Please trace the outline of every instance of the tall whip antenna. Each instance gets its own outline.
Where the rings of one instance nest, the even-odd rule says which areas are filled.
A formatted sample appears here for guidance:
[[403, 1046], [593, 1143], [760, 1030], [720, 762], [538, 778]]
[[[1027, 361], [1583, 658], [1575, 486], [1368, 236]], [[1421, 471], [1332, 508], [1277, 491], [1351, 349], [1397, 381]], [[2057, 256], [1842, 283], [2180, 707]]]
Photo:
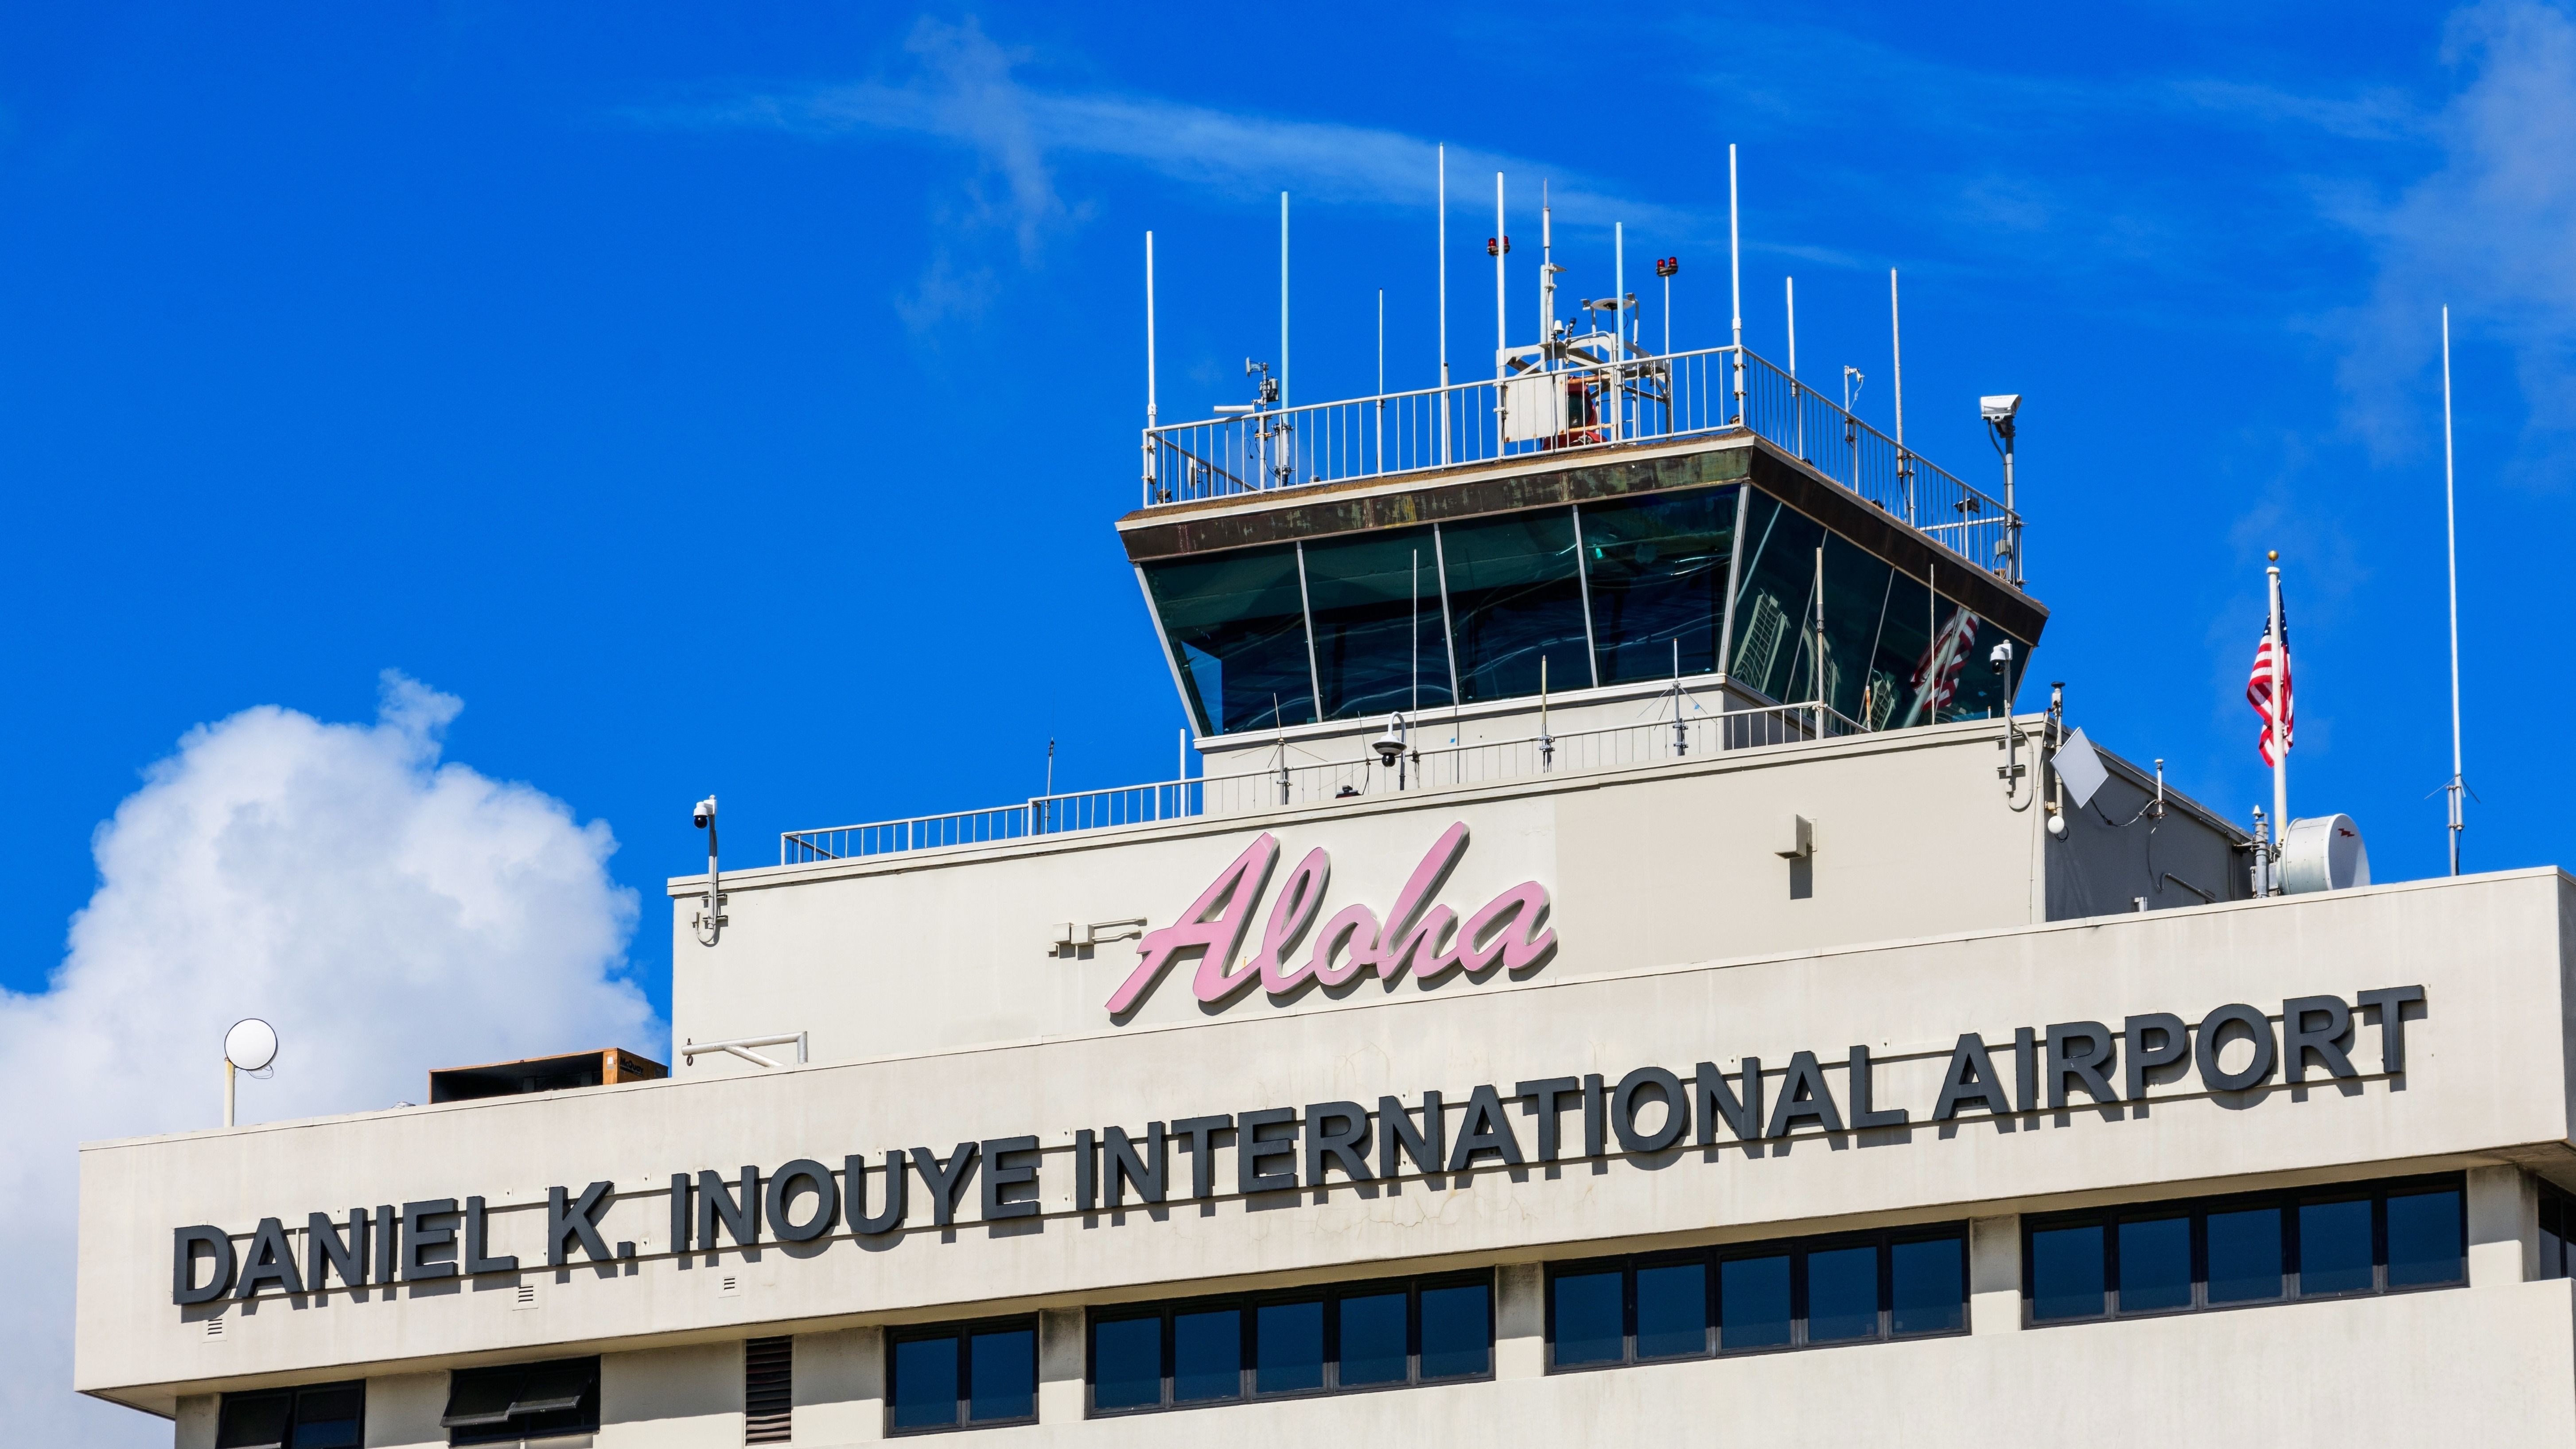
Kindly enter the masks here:
[[1439, 443], [1441, 464], [1448, 464], [1451, 458], [1450, 419], [1450, 401], [1446, 390], [1450, 384], [1446, 323], [1446, 258], [1445, 145], [1438, 148], [1437, 253], [1438, 276], [1437, 289], [1437, 310], [1439, 385], [1442, 391], [1439, 412]]
[[2448, 307], [2442, 307], [2442, 359], [2445, 465], [2446, 546], [2449, 570], [2450, 671], [2453, 771], [2445, 790], [2448, 805], [2449, 867], [2451, 876], [2460, 875], [2465, 786], [2462, 759], [2457, 588], [2455, 501], [2455, 474], [2453, 452], [2452, 399]]

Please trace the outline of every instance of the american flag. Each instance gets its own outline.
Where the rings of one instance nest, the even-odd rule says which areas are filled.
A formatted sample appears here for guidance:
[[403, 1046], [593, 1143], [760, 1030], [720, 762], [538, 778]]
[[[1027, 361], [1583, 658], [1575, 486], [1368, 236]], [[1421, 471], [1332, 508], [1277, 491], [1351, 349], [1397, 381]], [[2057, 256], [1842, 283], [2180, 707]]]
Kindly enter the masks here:
[[[2257, 750], [2267, 766], [2274, 764], [2273, 745], [2272, 675], [2274, 642], [2267, 617], [2254, 659], [2247, 687], [2247, 700], [2264, 722]], [[2286, 606], [2283, 607], [2280, 642], [2280, 730], [2284, 751], [2295, 745], [2295, 703], [2287, 638]]]
[[1978, 619], [1972, 614], [1960, 609], [1942, 628], [1918, 663], [1909, 682], [1917, 693], [1918, 708], [1926, 704], [1933, 710], [1949, 707], [1956, 698], [1967, 656], [1976, 641]]

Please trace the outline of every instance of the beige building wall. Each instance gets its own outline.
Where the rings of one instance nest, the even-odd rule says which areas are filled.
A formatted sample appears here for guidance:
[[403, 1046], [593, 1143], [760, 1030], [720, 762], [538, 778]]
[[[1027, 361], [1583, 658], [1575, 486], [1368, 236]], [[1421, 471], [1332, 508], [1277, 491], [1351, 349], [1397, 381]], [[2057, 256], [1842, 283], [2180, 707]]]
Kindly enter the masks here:
[[[1249, 1015], [1056, 1040], [174, 1136], [84, 1149], [78, 1356], [80, 1387], [162, 1410], [209, 1388], [596, 1351], [686, 1350], [655, 1378], [714, 1384], [720, 1345], [760, 1333], [815, 1332], [1243, 1287], [2000, 1214], [2233, 1187], [2511, 1164], [2564, 1174], [2568, 1158], [2567, 879], [2535, 871], [1827, 951], [1543, 980], [1507, 991], [1389, 992], [1327, 1011]], [[1623, 1156], [1242, 1198], [1221, 1149], [1212, 1201], [1083, 1214], [1071, 1202], [1070, 1130], [1321, 1101], [1444, 1093], [1453, 1134], [1470, 1087], [1554, 1076], [1761, 1058], [1771, 1074], [1810, 1050], [1848, 1105], [1847, 1049], [1871, 1049], [1878, 1103], [1912, 1110], [1909, 1127]], [[2169, 1010], [2195, 1021], [2216, 1006], [2414, 984], [2427, 991], [2427, 1014], [2409, 1023], [2403, 1079], [2382, 1072], [2378, 1026], [2354, 1031], [2355, 1081], [2279, 1083], [2219, 1100], [2189, 1077], [2152, 1088], [2150, 1103], [1934, 1125], [1924, 1120], [1959, 1032], [2006, 1044], [2014, 1028]], [[955, 1145], [1026, 1132], [1042, 1137], [1042, 1218], [984, 1225], [971, 1192], [951, 1229], [931, 1227], [921, 1207], [899, 1236], [670, 1256], [668, 1175]], [[493, 1251], [520, 1255], [523, 1272], [458, 1283], [227, 1305], [224, 1335], [169, 1302], [170, 1231], [209, 1221], [244, 1235], [262, 1217], [472, 1193], [493, 1203]], [[545, 1189], [616, 1180], [606, 1236], [638, 1243], [636, 1262], [542, 1270]], [[738, 1368], [722, 1401], [700, 1398], [684, 1418], [740, 1414]], [[2515, 1208], [2510, 1252], [2520, 1261], [2528, 1231]], [[867, 1402], [855, 1379], [831, 1403]]]

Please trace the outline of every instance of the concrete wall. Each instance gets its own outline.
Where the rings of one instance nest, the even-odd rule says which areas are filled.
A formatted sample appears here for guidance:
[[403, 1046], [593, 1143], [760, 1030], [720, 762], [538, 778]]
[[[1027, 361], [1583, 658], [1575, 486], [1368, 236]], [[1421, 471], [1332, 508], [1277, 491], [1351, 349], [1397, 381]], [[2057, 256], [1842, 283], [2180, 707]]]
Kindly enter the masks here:
[[[2042, 809], [2011, 810], [1997, 780], [1999, 724], [1967, 723], [1610, 771], [1364, 798], [1248, 820], [1195, 821], [848, 862], [727, 874], [729, 924], [714, 948], [691, 933], [702, 879], [673, 881], [674, 1039], [683, 1043], [808, 1032], [815, 1062], [1082, 1034], [1110, 1025], [1104, 1005], [1137, 961], [1132, 939], [1068, 960], [1049, 952], [1057, 925], [1134, 919], [1168, 925], [1265, 829], [1282, 843], [1272, 892], [1310, 848], [1329, 850], [1333, 875], [1318, 920], [1355, 901], [1383, 914], [1424, 852], [1453, 820], [1469, 824], [1472, 841], [1441, 899], [1464, 914], [1507, 887], [1533, 878], [1548, 887], [1561, 950], [1525, 980], [1445, 981], [1431, 995], [1483, 994], [1642, 968], [2016, 925], [2090, 910], [2127, 911], [2135, 894], [2162, 908], [2192, 897], [2151, 887], [2146, 860], [2208, 882], [2227, 879], [2227, 839], [2211, 819], [2179, 804], [2156, 829], [2115, 830], [2086, 814], [2064, 843], [2046, 836]], [[1226, 1018], [1334, 1012], [1380, 1000], [1380, 988], [1367, 985], [1274, 1001], [1256, 992], [1225, 1009]], [[1211, 1019], [1190, 993], [1184, 964], [1122, 1026], [1133, 1029]], [[1780, 857], [1797, 816], [1814, 822], [1812, 860]], [[758, 1070], [728, 1056], [673, 1063], [681, 1073]], [[2103, 794], [2124, 820], [2142, 796], [2118, 781]]]
[[[2568, 1137], [2566, 879], [2526, 872], [1624, 974], [1570, 973], [1503, 991], [1369, 993], [1327, 1011], [1260, 1013], [1053, 1041], [201, 1133], [84, 1148], [77, 1373], [80, 1387], [166, 1408], [182, 1394], [360, 1369], [418, 1369], [591, 1350], [692, 1349], [764, 1332], [810, 1332], [1196, 1291], [1912, 1221], [1981, 1218], [2097, 1200], [2523, 1161]], [[1445, 1093], [1453, 1133], [1470, 1087], [1556, 1076], [1762, 1057], [1774, 1095], [1792, 1052], [1814, 1051], [1846, 1105], [1850, 1045], [1872, 1049], [1877, 1103], [1913, 1111], [1910, 1127], [1596, 1159], [1242, 1198], [1221, 1147], [1212, 1199], [1117, 1213], [1072, 1210], [1069, 1130], [1320, 1101]], [[2001, 1048], [2015, 1028], [2167, 1010], [2194, 1021], [2218, 1005], [2421, 983], [2429, 1011], [2408, 1026], [2406, 1075], [2383, 1073], [2377, 1026], [2356, 1028], [2352, 1057], [2363, 1078], [2212, 1096], [2190, 1077], [2152, 1087], [2149, 1102], [1931, 1125], [1925, 1121], [1956, 1035], [1972, 1031]], [[971, 1192], [953, 1229], [929, 1227], [922, 1203], [902, 1233], [672, 1258], [666, 1216], [668, 1174], [953, 1144], [1026, 1132], [1044, 1137], [1040, 1219], [982, 1225]], [[481, 1193], [493, 1203], [493, 1248], [530, 1268], [473, 1281], [234, 1303], [221, 1339], [168, 1300], [171, 1229], [207, 1221], [245, 1235], [261, 1217]], [[600, 1178], [618, 1183], [606, 1236], [639, 1244], [637, 1261], [542, 1270], [545, 1191]], [[656, 1378], [717, 1374], [684, 1353]], [[835, 1402], [863, 1402], [867, 1384], [852, 1378]], [[1513, 1112], [1523, 1152], [1535, 1148], [1527, 1117]], [[739, 1414], [739, 1397], [692, 1414]]]

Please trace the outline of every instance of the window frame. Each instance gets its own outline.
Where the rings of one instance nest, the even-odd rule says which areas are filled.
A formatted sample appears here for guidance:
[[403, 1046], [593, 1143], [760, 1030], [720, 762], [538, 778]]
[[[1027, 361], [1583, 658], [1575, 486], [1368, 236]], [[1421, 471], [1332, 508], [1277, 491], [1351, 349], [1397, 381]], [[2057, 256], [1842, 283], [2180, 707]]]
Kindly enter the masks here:
[[[2338, 1301], [2459, 1288], [2467, 1285], [2467, 1194], [2464, 1174], [2451, 1173], [2325, 1183], [2189, 1198], [2152, 1200], [2025, 1216], [2021, 1228], [2021, 1315], [2024, 1328], [2046, 1328], [2279, 1306], [2296, 1303]], [[2213, 1215], [2267, 1208], [2280, 1213], [2280, 1291], [2274, 1296], [2210, 1302], [2207, 1220]], [[2120, 1306], [2119, 1226], [2125, 1221], [2152, 1221], [2177, 1217], [2189, 1221], [2190, 1302], [2177, 1308], [2129, 1309]], [[2394, 1285], [2389, 1280], [2388, 1205], [2391, 1199], [2449, 1190], [2457, 1197], [2460, 1252], [2458, 1276], [2441, 1281]], [[2366, 1288], [2310, 1292], [2301, 1284], [2301, 1208], [2364, 1200], [2371, 1206], [2372, 1285]], [[2038, 1233], [2064, 1228], [2098, 1226], [2103, 1236], [2103, 1294], [2101, 1310], [2087, 1314], [2039, 1317], [2034, 1242]]]
[[[2538, 1203], [2536, 1232], [2541, 1256], [2536, 1271], [2536, 1280], [2544, 1280], [2576, 1276], [2570, 1266], [2576, 1264], [2576, 1252], [2570, 1252], [2566, 1245], [2566, 1230], [2571, 1220], [2576, 1220], [2576, 1196], [2544, 1179], [2537, 1181]], [[2549, 1262], [2548, 1251], [2553, 1236], [2558, 1246], [2558, 1262]]]
[[[927, 1435], [1034, 1424], [1038, 1422], [1042, 1382], [1043, 1345], [1039, 1317], [1033, 1313], [890, 1327], [885, 1334], [883, 1353], [885, 1397], [883, 1432], [887, 1438]], [[900, 1344], [944, 1339], [954, 1342], [957, 1356], [957, 1382], [956, 1417], [948, 1424], [899, 1427], [894, 1420], [897, 1412], [895, 1359]], [[1024, 1330], [1031, 1334], [1031, 1378], [1030, 1412], [1026, 1416], [986, 1419], [972, 1419], [972, 1340], [977, 1334]]]
[[[1491, 1380], [1495, 1377], [1496, 1287], [1492, 1268], [1400, 1278], [1356, 1280], [1288, 1288], [1102, 1306], [1086, 1310], [1083, 1327], [1085, 1419], [1111, 1419], [1267, 1402], [1361, 1394]], [[1314, 1388], [1262, 1391], [1258, 1388], [1258, 1315], [1261, 1307], [1315, 1302], [1323, 1305], [1323, 1384]], [[1399, 1292], [1405, 1296], [1405, 1377], [1355, 1386], [1341, 1383], [1341, 1300], [1385, 1296]], [[1176, 1317], [1190, 1313], [1228, 1310], [1239, 1312], [1237, 1388], [1231, 1396], [1175, 1401]], [[1422, 1299], [1424, 1292], [1470, 1286], [1484, 1289], [1485, 1365], [1481, 1373], [1428, 1377], [1423, 1374]], [[1158, 1324], [1159, 1396], [1153, 1403], [1103, 1408], [1097, 1403], [1098, 1329], [1103, 1324], [1152, 1320]]]
[[[529, 1375], [542, 1368], [584, 1363], [589, 1364], [589, 1385], [580, 1397], [591, 1405], [590, 1423], [578, 1426], [557, 1426], [536, 1430], [522, 1423], [514, 1431], [509, 1419], [487, 1426], [461, 1424], [444, 1427], [449, 1446], [503, 1445], [599, 1433], [604, 1419], [604, 1367], [601, 1355], [578, 1355], [566, 1358], [532, 1360], [516, 1363], [450, 1370], [447, 1402], [452, 1408], [460, 1375], [494, 1375], [514, 1371]], [[546, 1410], [538, 1413], [567, 1412], [562, 1410]]]
[[358, 1393], [357, 1444], [366, 1443], [366, 1379], [352, 1379], [266, 1389], [222, 1393], [218, 1399], [214, 1443], [221, 1443], [225, 1410], [235, 1402], [282, 1397], [289, 1401], [288, 1415], [281, 1443], [292, 1449], [296, 1429], [300, 1427], [302, 1402], [305, 1394], [354, 1389]]
[[[1960, 1336], [1970, 1333], [1968, 1227], [1962, 1221], [1783, 1239], [1723, 1244], [1709, 1247], [1549, 1262], [1543, 1276], [1543, 1353], [1546, 1374], [1571, 1374], [1720, 1357], [1735, 1357]], [[1813, 1254], [1866, 1246], [1876, 1248], [1877, 1317], [1870, 1335], [1815, 1341], [1809, 1337], [1810, 1308], [1807, 1263]], [[1779, 1257], [1789, 1258], [1790, 1338], [1788, 1343], [1729, 1348], [1725, 1343], [1721, 1290], [1723, 1267], [1728, 1262]], [[1953, 1242], [1959, 1251], [1960, 1314], [1959, 1327], [1899, 1334], [1894, 1328], [1894, 1250], [1900, 1243]], [[1703, 1347], [1694, 1353], [1641, 1356], [1638, 1351], [1638, 1272], [1689, 1263], [1703, 1266]], [[1558, 1279], [1616, 1270], [1621, 1276], [1621, 1357], [1568, 1365], [1558, 1363]]]

